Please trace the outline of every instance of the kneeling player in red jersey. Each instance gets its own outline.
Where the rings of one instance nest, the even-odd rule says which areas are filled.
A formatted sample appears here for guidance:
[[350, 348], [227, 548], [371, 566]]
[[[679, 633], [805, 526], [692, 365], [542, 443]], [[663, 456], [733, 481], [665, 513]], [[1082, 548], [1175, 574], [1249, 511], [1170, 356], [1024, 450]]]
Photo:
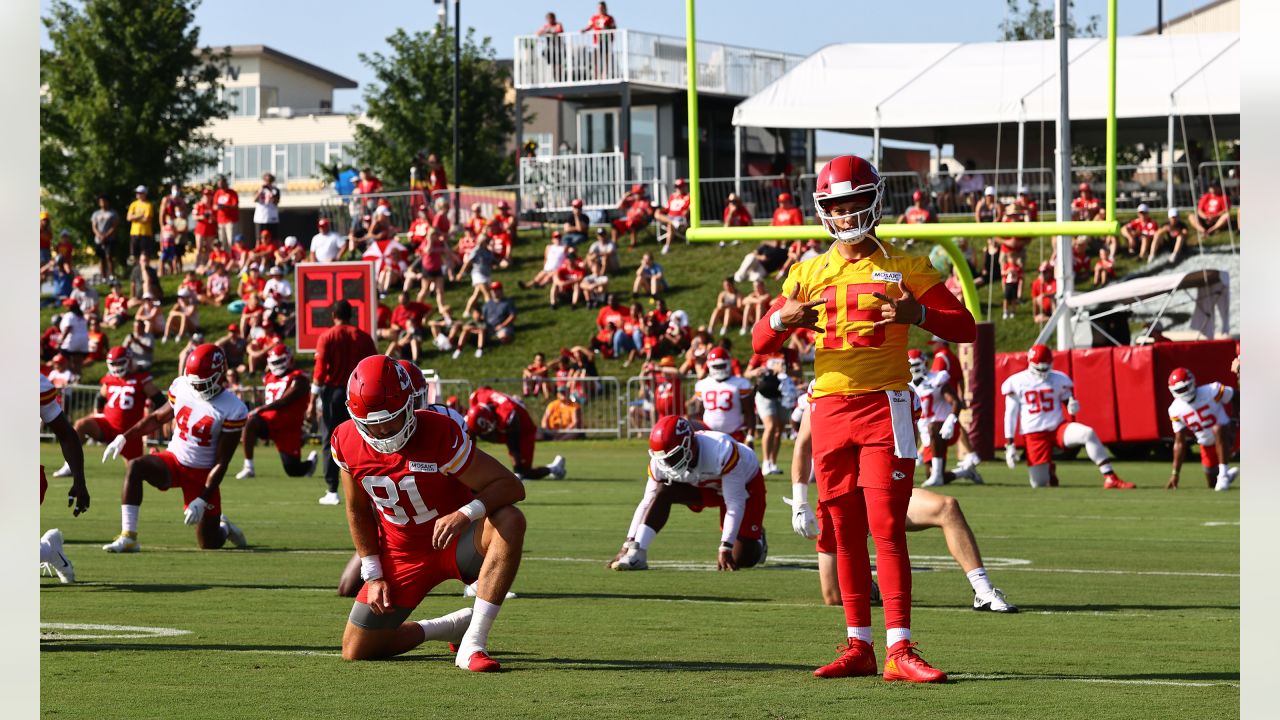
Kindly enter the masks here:
[[1215, 381], [1198, 387], [1194, 374], [1186, 368], [1179, 367], [1173, 370], [1168, 380], [1169, 391], [1175, 397], [1168, 410], [1174, 437], [1172, 475], [1165, 489], [1177, 489], [1187, 435], [1191, 435], [1200, 446], [1200, 455], [1208, 487], [1217, 491], [1228, 491], [1240, 470], [1229, 466], [1232, 444], [1229, 438], [1232, 424], [1228, 406], [1234, 395], [1234, 388]]
[[[124, 346], [112, 347], [107, 356], [108, 374], [101, 379], [99, 396], [105, 400], [101, 412], [81, 418], [75, 424], [75, 430], [82, 444], [87, 438], [103, 443], [109, 443], [136, 423], [146, 414], [145, 400], [150, 399], [153, 406], [158, 408], [166, 402], [165, 395], [155, 386], [151, 372], [136, 370], [131, 354]], [[121, 454], [128, 461], [143, 455], [143, 437], [139, 434], [123, 447]], [[55, 478], [71, 475], [69, 464], [65, 464], [52, 474]]]
[[[453, 416], [416, 409], [411, 375], [391, 358], [374, 355], [359, 362], [347, 384], [347, 406], [352, 418], [337, 427], [330, 443], [347, 501], [347, 517], [365, 582], [350, 613], [342, 641], [343, 657], [348, 660], [384, 658], [404, 653], [430, 639], [458, 643], [455, 665], [474, 672], [498, 671], [501, 666], [487, 655], [488, 634], [519, 567], [526, 525], [523, 514], [513, 505], [525, 497], [522, 484], [493, 458], [475, 447], [464, 426]], [[476, 605], [435, 619], [408, 623], [408, 617], [431, 589], [447, 579], [480, 582]]]
[[691, 421], [681, 416], [669, 416], [657, 421], [650, 435], [648, 475], [645, 493], [634, 514], [627, 540], [609, 567], [618, 570], [646, 570], [648, 546], [667, 522], [672, 505], [685, 505], [697, 513], [708, 507], [719, 508], [722, 533], [716, 562], [719, 570], [734, 570], [756, 566], [767, 557], [767, 544], [763, 525], [766, 489], [757, 458], [752, 450], [724, 433], [695, 430]]
[[250, 412], [242, 436], [244, 467], [235, 477], [241, 479], [255, 477], [254, 452], [258, 439], [269, 439], [273, 441], [280, 456], [284, 471], [288, 477], [312, 476], [316, 468], [318, 453], [313, 450], [305, 462], [301, 459], [302, 427], [310, 401], [310, 381], [305, 372], [293, 366], [292, 353], [285, 344], [277, 344], [268, 351], [267, 362], [268, 370], [264, 377], [265, 404]]
[[535, 480], [551, 475], [557, 479], [565, 478], [565, 459], [557, 454], [547, 466], [534, 467], [533, 463], [538, 427], [521, 401], [504, 393], [483, 386], [471, 394], [466, 419], [467, 427], [471, 434], [491, 442], [506, 444], [514, 472], [522, 480]]

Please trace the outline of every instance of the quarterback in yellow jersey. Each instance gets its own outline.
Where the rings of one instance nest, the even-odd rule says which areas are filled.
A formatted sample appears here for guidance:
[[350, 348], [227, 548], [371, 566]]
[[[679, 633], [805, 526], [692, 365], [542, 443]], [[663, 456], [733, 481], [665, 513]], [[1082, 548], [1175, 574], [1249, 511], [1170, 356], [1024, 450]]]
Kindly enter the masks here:
[[972, 342], [976, 334], [975, 320], [944, 285], [925, 258], [904, 256], [878, 239], [873, 231], [881, 218], [884, 183], [873, 165], [856, 156], [840, 156], [827, 163], [818, 175], [814, 195], [815, 211], [834, 242], [828, 253], [792, 266], [782, 292], [753, 329], [753, 351], [764, 354], [776, 351], [794, 329], [805, 328], [816, 332], [813, 452], [820, 501], [827, 510], [835, 532], [838, 575], [849, 640], [837, 660], [814, 671], [823, 678], [875, 675], [879, 671], [871, 640], [871, 573], [865, 538], [869, 532], [875, 540], [887, 634], [884, 680], [941, 683], [947, 677], [915, 653], [910, 631], [911, 579], [906, 540], [906, 514], [912, 491], [916, 452], [906, 352], [908, 325], [917, 325], [950, 342]]

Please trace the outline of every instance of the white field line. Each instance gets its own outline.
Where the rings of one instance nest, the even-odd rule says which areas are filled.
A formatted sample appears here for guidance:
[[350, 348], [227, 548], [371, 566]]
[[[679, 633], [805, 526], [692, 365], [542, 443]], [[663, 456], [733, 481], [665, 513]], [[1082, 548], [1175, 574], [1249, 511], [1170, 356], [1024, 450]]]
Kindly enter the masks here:
[[1211, 521], [1202, 523], [1202, 526], [1207, 527], [1234, 526], [1240, 526], [1240, 521]]
[[958, 673], [960, 674], [949, 674], [949, 678], [969, 680], [1016, 680], [1069, 682], [1149, 686], [1196, 687], [1230, 687], [1237, 688], [1241, 685], [1237, 682], [1214, 682], [1159, 680], [1141, 679], [1124, 679], [1081, 677], [1049, 677], [1030, 675], [1010, 675]]
[[[191, 634], [191, 631], [171, 628], [98, 624], [60, 623], [41, 623], [41, 640], [119, 639], [134, 639], [172, 637]], [[60, 631], [89, 631], [94, 634], [87, 634], [76, 632], [55, 632]]]

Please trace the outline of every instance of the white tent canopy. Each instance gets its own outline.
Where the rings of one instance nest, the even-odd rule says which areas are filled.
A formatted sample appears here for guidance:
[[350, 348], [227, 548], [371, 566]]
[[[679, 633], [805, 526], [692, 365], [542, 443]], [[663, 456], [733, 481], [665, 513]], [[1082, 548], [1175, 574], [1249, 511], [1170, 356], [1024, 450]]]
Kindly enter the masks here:
[[[840, 44], [822, 48], [785, 75], [736, 107], [732, 123], [737, 126], [871, 131], [876, 129], [941, 127], [1055, 119], [1058, 105], [1057, 56], [1055, 41], [971, 43]], [[1239, 115], [1239, 33], [1206, 33], [1122, 37], [1117, 39], [1117, 118], [1162, 118], [1171, 115]], [[1068, 46], [1070, 115], [1073, 120], [1106, 119], [1107, 49], [1104, 38], [1071, 39]]]

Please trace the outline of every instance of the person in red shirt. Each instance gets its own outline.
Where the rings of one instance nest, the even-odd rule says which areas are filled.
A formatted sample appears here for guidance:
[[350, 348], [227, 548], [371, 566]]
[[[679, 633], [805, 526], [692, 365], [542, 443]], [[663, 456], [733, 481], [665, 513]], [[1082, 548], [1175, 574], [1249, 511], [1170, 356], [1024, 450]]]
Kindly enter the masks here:
[[217, 183], [217, 188], [213, 195], [213, 202], [218, 237], [226, 248], [231, 248], [235, 242], [236, 230], [240, 220], [239, 201], [239, 196], [237, 192], [229, 187], [228, 182], [225, 176], [219, 176]]
[[194, 230], [194, 239], [196, 248], [196, 268], [198, 272], [204, 272], [209, 263], [208, 256], [217, 237], [217, 226], [214, 209], [214, 192], [212, 188], [206, 186], [202, 191], [200, 199], [196, 202], [192, 216], [195, 223]]
[[301, 458], [304, 417], [311, 400], [308, 375], [294, 365], [292, 353], [285, 344], [275, 344], [267, 355], [267, 371], [263, 379], [265, 403], [250, 412], [242, 432], [244, 468], [235, 476], [237, 480], [255, 477], [254, 450], [259, 440], [266, 439], [273, 441], [280, 457], [285, 474], [290, 477], [312, 476], [317, 466], [319, 454], [313, 449], [305, 462]]
[[558, 307], [564, 295], [569, 295], [572, 307], [577, 308], [582, 298], [581, 280], [586, 276], [586, 268], [584, 263], [577, 255], [575, 247], [565, 248], [564, 260], [556, 270], [550, 287], [549, 296], [550, 306], [554, 309]]
[[537, 36], [549, 36], [558, 35], [564, 33], [564, 26], [558, 21], [554, 12], [548, 12], [546, 15], [546, 22], [536, 33]]
[[1102, 204], [1101, 199], [1094, 195], [1088, 182], [1083, 182], [1078, 185], [1079, 196], [1072, 200], [1072, 219], [1078, 221], [1089, 221], [1105, 218], [1105, 209]]
[[[325, 478], [328, 492], [319, 500], [322, 505], [338, 505], [341, 501], [337, 491], [339, 479], [339, 469], [332, 457], [330, 448], [332, 435], [338, 426], [349, 419], [346, 403], [346, 382], [359, 361], [379, 352], [371, 336], [353, 324], [355, 310], [350, 302], [344, 299], [335, 302], [332, 308], [333, 326], [326, 330], [316, 342], [315, 366], [312, 376], [311, 394], [319, 399], [319, 409], [322, 416], [322, 434], [325, 443], [321, 454], [325, 459]], [[314, 417], [315, 404], [309, 404], [307, 418]]]
[[265, 288], [266, 280], [262, 276], [257, 266], [250, 266], [247, 276], [240, 281], [238, 292], [242, 300], [248, 302], [249, 295], [256, 295], [261, 296]]
[[1099, 248], [1099, 255], [1093, 266], [1093, 282], [1095, 288], [1103, 287], [1110, 280], [1115, 279], [1115, 263], [1106, 247]]
[[522, 373], [522, 393], [525, 397], [541, 395], [545, 399], [549, 398], [551, 394], [548, 379], [549, 371], [544, 353], [536, 352], [532, 363], [525, 367]]
[[433, 195], [447, 191], [448, 187], [447, 173], [437, 154], [433, 153], [429, 153], [427, 157], [428, 172], [427, 177], [427, 185]]
[[606, 2], [599, 2], [596, 14], [592, 16], [588, 24], [581, 32], [591, 32], [593, 36], [593, 42], [595, 46], [592, 59], [595, 66], [595, 74], [598, 79], [610, 77], [615, 65], [613, 57], [614, 48], [612, 31], [616, 29], [616, 24], [614, 18], [608, 14]]
[[792, 195], [788, 192], [778, 193], [777, 199], [779, 206], [774, 212], [771, 221], [771, 226], [799, 226], [804, 224], [804, 218], [802, 210], [794, 204]]
[[913, 224], [934, 223], [938, 221], [936, 215], [928, 206], [928, 195], [919, 189], [913, 192], [912, 200], [913, 205], [900, 215], [897, 222], [903, 224]]
[[1222, 191], [1221, 186], [1215, 182], [1209, 185], [1208, 190], [1198, 201], [1196, 212], [1189, 216], [1189, 223], [1201, 237], [1215, 234], [1229, 227], [1231, 220], [1230, 211], [1230, 200]]
[[1127, 242], [1127, 249], [1130, 256], [1146, 257], [1150, 252], [1151, 244], [1160, 228], [1150, 216], [1148, 206], [1144, 203], [1138, 206], [1137, 210], [1138, 216], [1121, 228], [1121, 234]]
[[271, 231], [267, 229], [263, 229], [260, 234], [258, 243], [251, 252], [250, 263], [254, 266], [263, 269], [275, 263], [275, 257], [279, 247], [273, 240]]
[[1029, 187], [1024, 185], [1019, 188], [1016, 203], [1020, 205], [1028, 221], [1033, 222], [1038, 221], [1038, 203], [1031, 196]]
[[667, 237], [661, 254], [667, 254], [673, 239], [678, 235], [683, 237], [684, 229], [689, 226], [689, 212], [691, 199], [687, 191], [687, 184], [685, 178], [679, 178], [674, 182], [675, 187], [668, 199], [666, 207], [654, 210], [654, 219], [667, 227]]
[[407, 327], [407, 322], [410, 318], [415, 322], [415, 326], [419, 328], [425, 327], [426, 320], [433, 310], [432, 305], [412, 300], [407, 292], [401, 292], [397, 306], [393, 309], [390, 320], [391, 327], [387, 333], [378, 333], [385, 338], [394, 338]]
[[108, 294], [104, 299], [103, 326], [114, 329], [120, 327], [129, 321], [128, 312], [128, 298], [120, 292], [120, 282], [113, 277], [110, 282], [110, 288]]
[[482, 385], [469, 396], [468, 411], [465, 417], [467, 429], [471, 436], [506, 445], [515, 475], [522, 480], [536, 480], [551, 476], [557, 479], [565, 479], [565, 460], [557, 454], [549, 465], [535, 467], [533, 463], [535, 454], [538, 425], [520, 400]]
[[[1026, 247], [1030, 239], [1023, 237], [1002, 237], [998, 239], [1001, 264], [1006, 260], [1011, 260], [1021, 267], [1025, 266]], [[1020, 206], [1015, 203], [1011, 203], [1006, 206], [1001, 222], [1010, 223], [1027, 221]]]
[[474, 235], [478, 235], [488, 226], [488, 219], [483, 215], [481, 203], [472, 203], [470, 216], [464, 224], [464, 229], [469, 229]]
[[[365, 167], [360, 170], [359, 178], [353, 189], [353, 195], [362, 196], [367, 196], [379, 193], [383, 191], [383, 185], [380, 179], [374, 174], [370, 168]], [[366, 211], [371, 211], [374, 206], [374, 202], [366, 197], [361, 197], [361, 203]]]
[[1001, 271], [1003, 293], [1002, 310], [1002, 319], [1010, 319], [1015, 317], [1015, 309], [1022, 299], [1023, 289], [1023, 273], [1022, 266], [1017, 263], [1010, 257], [1005, 257], [1002, 262]]
[[614, 242], [620, 244], [621, 234], [629, 234], [630, 240], [629, 248], [635, 248], [637, 244], [637, 238], [638, 232], [646, 228], [652, 219], [652, 209], [646, 195], [646, 190], [643, 184], [635, 184], [631, 189], [619, 202], [617, 207], [622, 213], [622, 217], [617, 218], [612, 221], [613, 235]]
[[1053, 265], [1047, 261], [1039, 265], [1039, 276], [1032, 281], [1031, 290], [1034, 318], [1037, 323], [1042, 325], [1050, 319], [1056, 307], [1056, 297], [1057, 283], [1055, 278]]
[[428, 209], [425, 205], [418, 208], [415, 219], [410, 225], [408, 231], [409, 241], [413, 249], [417, 249], [422, 243], [426, 241], [432, 226]]
[[513, 244], [513, 239], [509, 227], [504, 220], [502, 214], [495, 214], [490, 220], [485, 232], [491, 240], [490, 249], [493, 254], [495, 267], [499, 269], [505, 269], [510, 266], [510, 256]]
[[753, 225], [753, 220], [750, 212], [740, 198], [734, 193], [730, 193], [726, 199], [727, 203], [723, 215], [723, 227], [749, 227]]

